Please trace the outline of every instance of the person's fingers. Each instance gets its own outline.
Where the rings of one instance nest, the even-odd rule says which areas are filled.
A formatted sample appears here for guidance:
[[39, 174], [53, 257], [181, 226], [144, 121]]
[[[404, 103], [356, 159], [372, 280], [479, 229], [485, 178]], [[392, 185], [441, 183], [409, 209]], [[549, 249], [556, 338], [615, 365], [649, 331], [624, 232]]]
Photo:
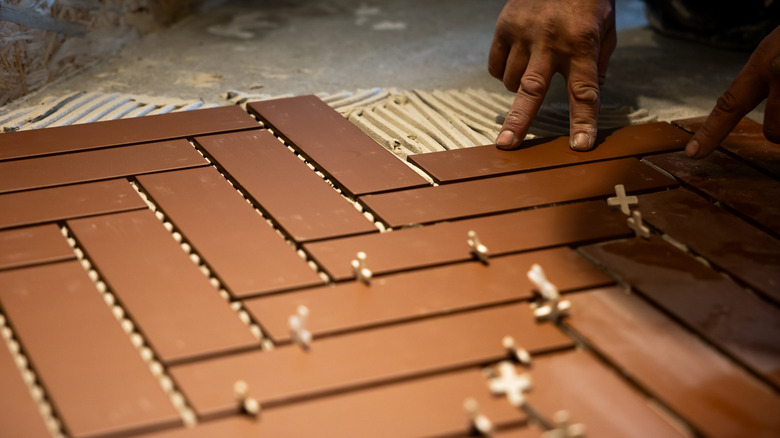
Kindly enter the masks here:
[[598, 80], [599, 87], [603, 86], [606, 78], [606, 75], [610, 58], [616, 47], [617, 43], [617, 36], [614, 27], [611, 27], [607, 32], [602, 43], [597, 60]]
[[552, 57], [546, 52], [541, 51], [533, 54], [521, 79], [517, 93], [511, 108], [506, 117], [499, 135], [496, 140], [496, 145], [502, 149], [515, 149], [520, 145], [528, 131], [531, 122], [539, 110], [549, 87], [551, 79], [555, 71]]
[[686, 155], [693, 158], [703, 158], [710, 154], [734, 128], [740, 120], [766, 97], [769, 91], [769, 85], [760, 72], [762, 68], [766, 68], [759, 57], [754, 54], [733, 81], [729, 87], [718, 99], [714, 108], [700, 128], [686, 146], [685, 151]]
[[511, 46], [505, 39], [496, 32], [489, 52], [488, 63], [488, 70], [491, 75], [492, 76], [498, 79], [502, 79], [504, 75], [508, 56], [510, 52]]
[[529, 55], [527, 49], [516, 44], [511, 48], [508, 58], [506, 62], [506, 66], [503, 77], [503, 82], [507, 90], [515, 93], [519, 90], [523, 75], [525, 74], [529, 61]]
[[774, 143], [780, 143], [780, 56], [776, 56], [771, 62], [770, 71], [771, 76], [770, 81], [770, 89], [765, 107], [763, 133], [767, 139]]

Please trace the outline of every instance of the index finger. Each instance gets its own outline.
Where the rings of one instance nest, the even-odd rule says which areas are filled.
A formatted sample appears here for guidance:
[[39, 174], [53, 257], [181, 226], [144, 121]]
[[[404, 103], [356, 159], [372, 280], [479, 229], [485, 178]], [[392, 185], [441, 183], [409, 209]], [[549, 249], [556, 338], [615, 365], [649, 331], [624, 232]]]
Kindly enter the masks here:
[[740, 120], [766, 97], [769, 91], [769, 85], [763, 76], [759, 73], [760, 63], [756, 56], [752, 56], [748, 62], [729, 87], [718, 99], [716, 105], [703, 124], [686, 146], [685, 151], [686, 155], [693, 158], [703, 158], [710, 154], [734, 128]]

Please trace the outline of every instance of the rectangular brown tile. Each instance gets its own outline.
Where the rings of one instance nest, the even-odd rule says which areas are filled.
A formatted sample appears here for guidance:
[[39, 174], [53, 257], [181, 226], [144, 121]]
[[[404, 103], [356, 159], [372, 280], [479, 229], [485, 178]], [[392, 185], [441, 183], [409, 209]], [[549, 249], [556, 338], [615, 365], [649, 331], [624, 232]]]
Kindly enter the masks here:
[[20, 267], [28, 265], [74, 259], [75, 255], [57, 226], [52, 224], [40, 226], [21, 228], [10, 230], [0, 231], [0, 270]]
[[682, 153], [665, 154], [646, 158], [646, 160], [673, 175], [684, 183], [692, 186], [738, 212], [776, 235], [780, 235], [780, 205], [777, 201], [780, 197], [780, 182], [716, 150], [705, 159], [689, 159]]
[[495, 255], [612, 238], [630, 235], [632, 231], [627, 227], [625, 216], [617, 210], [610, 209], [605, 201], [591, 201], [450, 222], [421, 227], [396, 230], [389, 232], [324, 241], [303, 245], [315, 261], [337, 280], [353, 278], [351, 262], [359, 251], [367, 253], [367, 265], [375, 274], [379, 274], [473, 259], [467, 241], [467, 233], [473, 229], [490, 254]]
[[571, 295], [567, 297], [572, 303], [571, 316], [568, 320], [570, 325], [601, 353], [704, 435], [714, 437], [755, 436], [775, 436], [780, 428], [780, 399], [775, 391], [760, 382], [751, 375], [635, 295], [615, 288]]
[[237, 416], [203, 423], [192, 429], [181, 429], [152, 435], [148, 438], [203, 437], [250, 437], [267, 436], [314, 437], [410, 437], [433, 436], [463, 437], [470, 436], [468, 417], [463, 407], [465, 398], [473, 398], [478, 404], [481, 413], [491, 419], [495, 427], [506, 427], [524, 422], [526, 417], [522, 411], [513, 407], [502, 398], [491, 396], [486, 379], [478, 369], [470, 369], [451, 373], [317, 399], [295, 404], [264, 409], [260, 421]]
[[4, 228], [38, 224], [55, 221], [107, 213], [147, 208], [146, 204], [137, 194], [126, 180], [120, 179], [20, 192], [5, 194], [0, 194], [0, 229]]
[[[352, 334], [315, 340], [307, 352], [293, 344], [265, 352], [257, 351], [172, 367], [171, 372], [197, 413], [202, 416], [237, 412], [237, 406], [233, 394], [233, 385], [238, 380], [246, 381], [256, 399], [262, 404], [282, 402], [421, 375], [483, 364], [506, 357], [507, 353], [501, 342], [504, 336], [509, 335], [530, 352], [535, 353], [571, 346], [571, 341], [553, 325], [536, 323], [527, 303], [465, 313], [365, 331]], [[311, 312], [309, 322], [320, 316]]]
[[256, 130], [245, 132], [203, 137], [195, 139], [221, 165], [256, 202], [258, 206], [268, 213], [291, 238], [299, 242], [360, 233], [377, 232], [376, 227], [325, 181], [313, 171], [292, 152], [267, 131]]
[[747, 365], [780, 387], [780, 308], [769, 306], [764, 301], [659, 237], [654, 237], [650, 240], [630, 239], [596, 244], [580, 248], [585, 253], [629, 283], [643, 295], [681, 320], [703, 336]]
[[4, 342], [0, 342], [0, 395], [0, 420], [3, 436], [14, 437], [48, 438], [52, 436], [48, 429], [40, 412], [38, 404], [32, 397], [31, 393], [23, 379], [11, 353]]
[[583, 349], [559, 354], [547, 355], [534, 359], [530, 373], [535, 388], [527, 394], [527, 401], [533, 408], [553, 424], [555, 413], [565, 409], [570, 415], [571, 424], [582, 423], [586, 428], [587, 436], [600, 437], [683, 437], [688, 435], [675, 428], [669, 417], [656, 407], [642, 394], [605, 364]]
[[212, 166], [141, 176], [137, 179], [148, 194], [199, 253], [234, 296], [246, 296], [320, 284], [324, 282], [308, 264], [245, 200]]
[[180, 423], [180, 419], [166, 394], [101, 297], [79, 262], [72, 261], [47, 265], [0, 272], [0, 301], [15, 332], [31, 363], [63, 421], [68, 434], [77, 437], [94, 436], [143, 429], [147, 429]]
[[177, 112], [166, 114], [77, 125], [41, 129], [0, 134], [0, 161], [8, 159], [36, 156], [113, 146], [164, 140], [204, 134], [256, 128], [259, 123], [238, 106], [226, 106], [216, 108]]
[[638, 207], [646, 221], [687, 246], [720, 268], [749, 285], [776, 303], [780, 305], [780, 240], [758, 229], [694, 193], [682, 189], [640, 195]]
[[11, 161], [0, 163], [0, 193], [48, 187], [60, 185], [94, 181], [153, 172], [206, 165], [206, 160], [185, 140], [180, 140], [152, 143], [68, 154]]
[[334, 110], [315, 96], [301, 96], [297, 97], [247, 103], [248, 110], [257, 116], [310, 161], [314, 163], [330, 178], [352, 196], [357, 196], [365, 194], [424, 186], [429, 185], [426, 181], [391, 153], [382, 147]]
[[600, 132], [596, 148], [586, 152], [573, 151], [569, 146], [569, 137], [560, 137], [551, 139], [531, 140], [522, 149], [511, 151], [500, 150], [494, 145], [490, 145], [408, 156], [408, 160], [420, 167], [433, 177], [438, 184], [490, 176], [495, 176], [532, 170], [618, 158], [643, 155], [682, 149], [691, 136], [685, 132], [665, 122], [659, 122], [642, 125], [629, 126], [615, 130]]
[[257, 344], [248, 327], [241, 322], [236, 314], [163, 226], [151, 211], [145, 210], [69, 221], [68, 225], [104, 280], [117, 297], [164, 362], [170, 362], [249, 347]]
[[610, 284], [612, 280], [568, 247], [493, 258], [488, 267], [476, 261], [388, 276], [375, 277], [369, 286], [359, 282], [350, 282], [319, 288], [243, 301], [245, 306], [276, 342], [289, 340], [288, 316], [303, 304], [319, 317], [311, 320], [309, 328], [314, 337], [347, 330], [353, 330], [383, 324], [443, 314], [450, 312], [529, 299], [533, 294], [533, 287], [526, 275], [534, 263], [541, 264], [549, 278], [562, 291], [595, 287]]
[[361, 196], [360, 200], [367, 208], [392, 227], [414, 224], [422, 224], [451, 219], [470, 217], [542, 205], [606, 196], [614, 193], [614, 185], [623, 184], [628, 192], [659, 189], [676, 185], [674, 181], [635, 159], [634, 158], [584, 164], [538, 172], [508, 175], [492, 178], [382, 194]]
[[[762, 169], [776, 177], [780, 177], [780, 147], [767, 139], [763, 133], [763, 126], [759, 123], [747, 118], [743, 118], [726, 138], [720, 144], [721, 148], [742, 158], [752, 165]], [[691, 132], [697, 132], [704, 123], [706, 116], [691, 118], [672, 121], [672, 123]]]

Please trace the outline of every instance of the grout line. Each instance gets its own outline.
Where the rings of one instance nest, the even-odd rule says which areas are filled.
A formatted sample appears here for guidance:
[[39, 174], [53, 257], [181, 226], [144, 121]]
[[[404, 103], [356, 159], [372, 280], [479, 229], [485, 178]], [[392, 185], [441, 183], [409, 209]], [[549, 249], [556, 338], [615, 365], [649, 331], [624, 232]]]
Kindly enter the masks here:
[[233, 311], [235, 311], [240, 320], [248, 327], [253, 336], [260, 341], [261, 345], [264, 350], [268, 350], [273, 349], [272, 340], [265, 335], [259, 323], [253, 319], [251, 315], [243, 306], [242, 301], [234, 297], [227, 289], [222, 281], [199, 253], [194, 249], [192, 244], [188, 242], [181, 232], [165, 215], [158, 205], [153, 202], [153, 198], [143, 190], [139, 183], [133, 179], [129, 183], [137, 193], [144, 201], [157, 218], [189, 257], [192, 262], [196, 264], [202, 274], [208, 279], [211, 286], [218, 291], [220, 295], [230, 306]]
[[89, 277], [125, 333], [127, 334], [132, 344], [138, 351], [143, 361], [146, 362], [152, 375], [157, 378], [158, 382], [163, 390], [168, 396], [174, 408], [178, 411], [184, 425], [190, 427], [197, 425], [197, 417], [184, 395], [176, 386], [175, 382], [167, 373], [165, 367], [156, 355], [144, 337], [138, 330], [137, 326], [130, 318], [115, 295], [104, 281], [78, 243], [71, 231], [66, 225], [61, 225], [61, 231]]
[[33, 400], [38, 404], [39, 412], [47, 427], [52, 436], [56, 438], [64, 438], [65, 434], [63, 430], [63, 425], [35, 372], [30, 365], [30, 362], [15, 336], [11, 327], [7, 325], [6, 317], [0, 312], [0, 334], [11, 354], [17, 367], [20, 372]]
[[326, 284], [332, 283], [333, 280], [328, 276], [326, 271], [322, 266], [318, 265], [312, 256], [304, 249], [302, 244], [299, 244], [289, 236], [282, 231], [282, 227], [278, 224], [268, 215], [263, 212], [251, 197], [216, 160], [212, 159], [193, 139], [188, 139], [191, 145], [208, 161], [211, 166], [215, 168], [226, 181], [255, 211], [260, 217], [264, 219], [289, 246], [293, 248], [296, 252], [307, 264], [311, 269], [315, 271]]

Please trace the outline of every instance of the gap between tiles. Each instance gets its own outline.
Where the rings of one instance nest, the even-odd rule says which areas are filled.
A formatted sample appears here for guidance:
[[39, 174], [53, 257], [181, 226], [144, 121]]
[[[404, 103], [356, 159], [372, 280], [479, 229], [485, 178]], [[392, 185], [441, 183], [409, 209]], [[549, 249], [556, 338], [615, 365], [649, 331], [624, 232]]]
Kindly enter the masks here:
[[168, 397], [172, 405], [176, 410], [185, 426], [191, 427], [197, 424], [197, 417], [189, 402], [173, 380], [168, 374], [166, 369], [142, 334], [136, 328], [137, 326], [128, 315], [121, 302], [104, 281], [77, 241], [70, 229], [63, 222], [60, 226], [61, 231], [86, 273], [112, 314], [128, 337], [130, 342], [137, 350], [141, 358], [147, 365], [152, 375], [157, 379], [158, 383]]
[[4, 314], [0, 312], [0, 334], [4, 340], [4, 343], [10, 352], [15, 364], [19, 371], [25, 384], [29, 391], [31, 397], [37, 404], [39, 413], [43, 419], [47, 428], [54, 438], [64, 438], [65, 434], [62, 422], [48, 396], [44, 386], [39, 380], [37, 374], [31, 366], [30, 362], [19, 342], [16, 338], [12, 329], [8, 324]]

